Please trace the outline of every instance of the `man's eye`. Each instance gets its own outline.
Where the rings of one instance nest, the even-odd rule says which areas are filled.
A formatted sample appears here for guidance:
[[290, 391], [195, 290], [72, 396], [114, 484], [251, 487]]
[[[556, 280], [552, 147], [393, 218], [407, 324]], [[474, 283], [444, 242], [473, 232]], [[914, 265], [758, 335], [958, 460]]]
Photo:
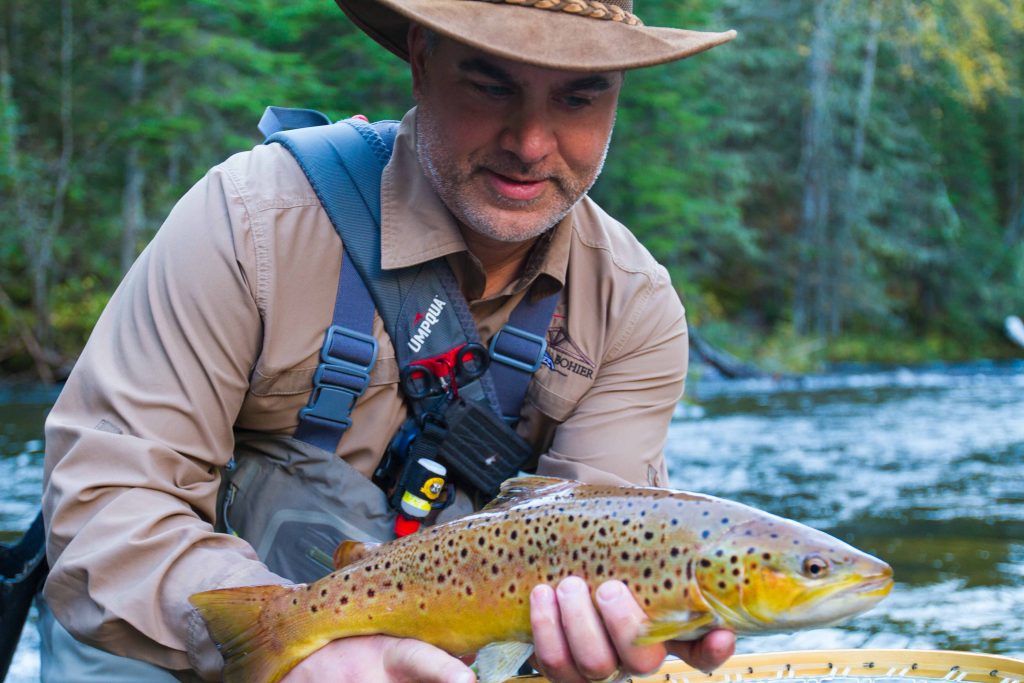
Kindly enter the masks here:
[[474, 83], [474, 87], [480, 92], [489, 97], [496, 98], [503, 98], [511, 95], [511, 90], [508, 86], [479, 83]]
[[562, 97], [562, 101], [565, 106], [571, 109], [580, 109], [588, 106], [592, 104], [592, 99], [587, 97], [570, 95]]

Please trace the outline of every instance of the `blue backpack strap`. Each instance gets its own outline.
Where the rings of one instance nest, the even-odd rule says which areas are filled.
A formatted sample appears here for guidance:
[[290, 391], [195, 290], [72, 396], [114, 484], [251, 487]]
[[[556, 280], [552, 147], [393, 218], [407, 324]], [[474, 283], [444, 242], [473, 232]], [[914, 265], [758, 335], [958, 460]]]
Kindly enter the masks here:
[[512, 425], [518, 420], [521, 407], [533, 374], [542, 366], [547, 347], [546, 335], [560, 296], [553, 294], [534, 301], [528, 291], [510, 317], [509, 322], [492, 337], [489, 349], [492, 363], [489, 369], [497, 388], [502, 417]]

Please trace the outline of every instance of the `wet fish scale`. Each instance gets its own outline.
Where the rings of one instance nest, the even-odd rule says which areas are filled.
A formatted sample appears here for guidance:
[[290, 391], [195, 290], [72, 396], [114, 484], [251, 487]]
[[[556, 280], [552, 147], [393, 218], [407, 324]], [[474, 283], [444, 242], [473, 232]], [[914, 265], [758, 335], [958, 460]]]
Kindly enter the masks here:
[[[606, 579], [625, 581], [650, 618], [646, 641], [696, 637], [719, 624], [744, 633], [825, 623], [868, 608], [889, 590], [891, 571], [882, 563], [825, 534], [734, 502], [671, 490], [594, 486], [536, 476], [508, 481], [497, 499], [480, 513], [374, 548], [349, 543], [338, 552], [358, 558], [314, 584], [294, 588], [262, 587], [205, 592], [192, 597], [226, 656], [225, 680], [278, 680], [294, 663], [334, 638], [380, 633], [426, 640], [454, 654], [474, 653], [492, 642], [531, 641], [528, 594], [539, 583], [554, 584], [570, 574], [584, 578], [593, 591]], [[804, 576], [814, 571], [827, 571], [828, 576]], [[868, 584], [875, 592], [858, 590]]]

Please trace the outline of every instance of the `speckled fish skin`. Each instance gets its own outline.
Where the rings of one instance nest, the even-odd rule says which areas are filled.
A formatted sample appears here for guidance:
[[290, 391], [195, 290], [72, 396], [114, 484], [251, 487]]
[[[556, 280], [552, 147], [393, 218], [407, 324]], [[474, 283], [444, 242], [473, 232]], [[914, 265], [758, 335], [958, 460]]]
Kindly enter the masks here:
[[361, 547], [347, 546], [346, 554], [363, 556], [315, 583], [293, 587], [269, 586], [212, 591], [192, 596], [226, 659], [225, 681], [277, 681], [303, 658], [333, 639], [366, 634], [383, 634], [421, 639], [457, 655], [475, 652], [492, 642], [532, 642], [528, 594], [539, 583], [555, 584], [568, 575], [583, 577], [594, 591], [606, 579], [624, 580], [651, 619], [638, 642], [696, 638], [719, 625], [746, 634], [830, 624], [870, 608], [889, 592], [893, 580], [888, 565], [824, 533], [732, 501], [664, 489], [589, 485], [560, 479], [525, 477], [508, 481], [496, 501], [478, 513], [365, 551]]

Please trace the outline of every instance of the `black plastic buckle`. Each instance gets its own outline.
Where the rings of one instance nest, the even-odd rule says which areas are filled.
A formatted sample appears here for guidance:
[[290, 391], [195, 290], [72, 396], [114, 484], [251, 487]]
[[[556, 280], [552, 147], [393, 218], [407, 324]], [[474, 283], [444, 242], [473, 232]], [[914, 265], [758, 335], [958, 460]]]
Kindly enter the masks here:
[[364, 393], [369, 384], [369, 373], [377, 358], [378, 344], [374, 337], [335, 325], [329, 328], [320, 355], [322, 362], [317, 368], [313, 381], [313, 389], [307, 406], [300, 411], [300, 419], [316, 418], [321, 421], [337, 423], [346, 431], [351, 425], [350, 415], [357, 398]]
[[[489, 350], [492, 360], [508, 365], [512, 367], [532, 374], [541, 367], [548, 342], [542, 337], [522, 329], [506, 324], [492, 337]], [[508, 339], [503, 341], [507, 335]]]

